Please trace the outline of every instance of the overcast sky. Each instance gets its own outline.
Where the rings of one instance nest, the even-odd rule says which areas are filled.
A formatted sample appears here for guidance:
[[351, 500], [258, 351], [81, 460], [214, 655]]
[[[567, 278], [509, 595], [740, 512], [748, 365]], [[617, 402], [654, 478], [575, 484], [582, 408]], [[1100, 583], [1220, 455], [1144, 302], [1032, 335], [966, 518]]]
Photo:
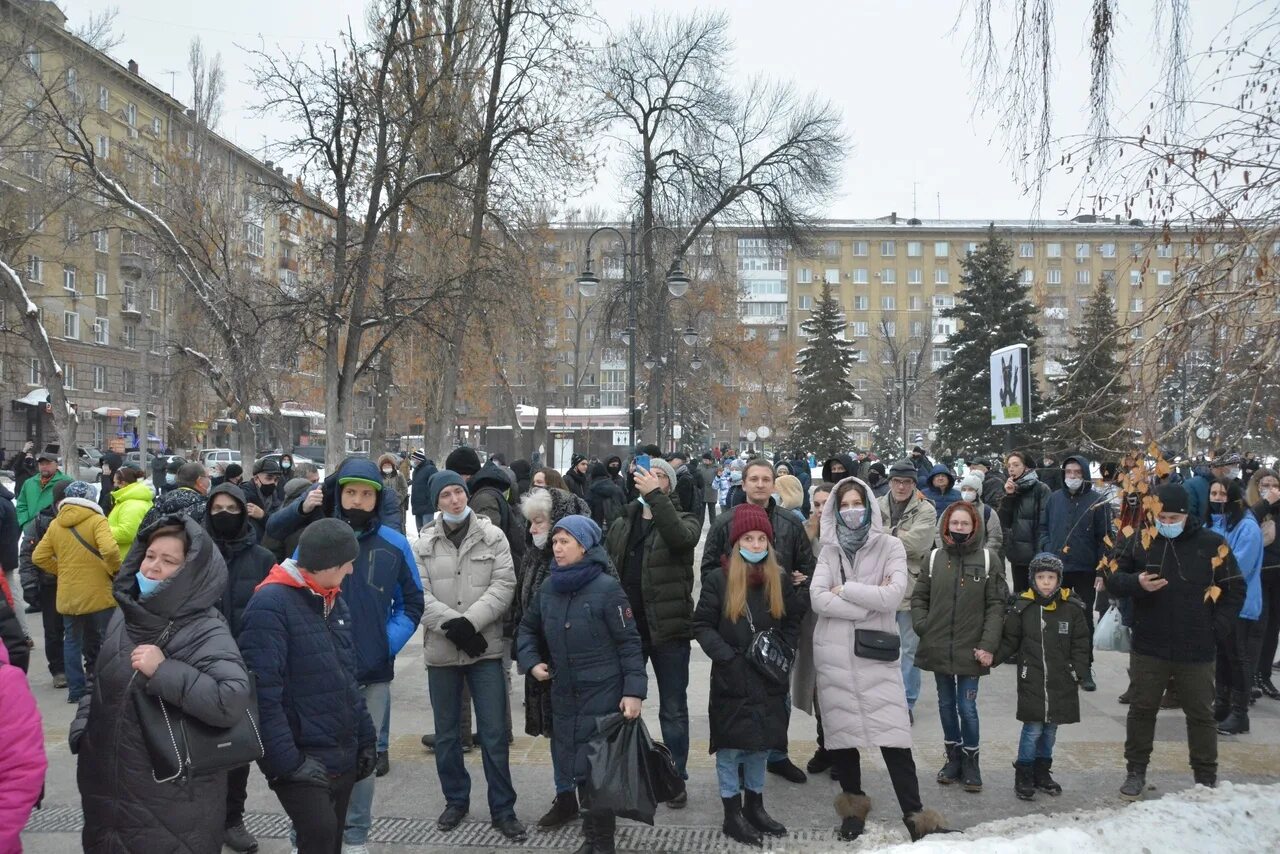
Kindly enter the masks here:
[[[707, 6], [729, 10], [736, 47], [732, 71], [743, 76], [757, 72], [790, 80], [831, 100], [842, 110], [852, 145], [837, 197], [825, 215], [835, 218], [874, 217], [893, 212], [925, 218], [1057, 218], [1071, 191], [1066, 179], [1048, 184], [1040, 209], [1018, 190], [990, 117], [973, 114], [972, 80], [965, 62], [968, 20], [957, 20], [959, 0], [790, 0], [779, 2], [733, 0]], [[199, 34], [209, 49], [222, 52], [229, 83], [220, 132], [254, 154], [281, 129], [279, 123], [252, 115], [255, 93], [248, 84], [246, 48], [264, 45], [294, 51], [321, 46], [351, 19], [360, 22], [365, 0], [219, 0], [215, 3], [172, 0], [129, 0], [117, 3], [69, 0], [64, 5], [73, 26], [91, 12], [113, 4], [120, 8], [117, 29], [125, 39], [113, 52], [119, 60], [138, 60], [144, 77], [187, 102], [190, 88], [184, 70], [189, 39]], [[1088, 77], [1086, 0], [1058, 0], [1055, 100], [1059, 133], [1083, 131]], [[1121, 4], [1125, 14], [1118, 23], [1119, 107], [1144, 109], [1157, 74], [1152, 10], [1161, 0]], [[1229, 0], [1199, 0], [1192, 4], [1195, 43], [1202, 46], [1225, 22], [1233, 5]], [[624, 0], [596, 0], [597, 13], [611, 26], [621, 27], [638, 4]], [[615, 208], [621, 193], [608, 173], [583, 201]], [[691, 8], [690, 0], [650, 0], [646, 7], [676, 13]]]

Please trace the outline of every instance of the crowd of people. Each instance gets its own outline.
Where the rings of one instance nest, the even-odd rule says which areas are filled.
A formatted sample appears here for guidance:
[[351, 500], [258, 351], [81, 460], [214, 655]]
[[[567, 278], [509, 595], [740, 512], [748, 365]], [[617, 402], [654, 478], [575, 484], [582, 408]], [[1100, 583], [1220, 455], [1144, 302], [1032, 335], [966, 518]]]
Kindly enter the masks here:
[[[660, 734], [681, 777], [688, 780], [690, 659], [694, 642], [711, 661], [709, 724], [726, 837], [753, 846], [789, 832], [764, 803], [770, 775], [797, 785], [828, 771], [840, 786], [833, 808], [841, 841], [860, 837], [872, 806], [862, 784], [861, 752], [878, 748], [910, 839], [951, 831], [945, 817], [924, 805], [912, 732], [924, 671], [933, 673], [943, 740], [936, 783], [981, 792], [979, 684], [997, 666], [1016, 667], [1019, 738], [1011, 788], [1018, 799], [1062, 793], [1051, 772], [1058, 726], [1081, 720], [1079, 691], [1093, 691], [1093, 631], [1098, 614], [1114, 607], [1132, 637], [1122, 798], [1142, 797], [1159, 709], [1182, 708], [1194, 782], [1216, 786], [1218, 736], [1248, 734], [1250, 704], [1280, 695], [1271, 678], [1280, 627], [1280, 479], [1275, 471], [1224, 451], [1193, 471], [1069, 455], [1058, 463], [1017, 450], [999, 461], [932, 462], [922, 447], [888, 465], [863, 453], [775, 461], [714, 450], [696, 459], [641, 446], [629, 460], [573, 458], [565, 472], [458, 447], [439, 467], [424, 455], [349, 458], [325, 478], [300, 476], [288, 454], [210, 475], [199, 463], [182, 464], [159, 488], [109, 454], [97, 484], [64, 475], [54, 453], [33, 455], [15, 495], [1, 491], [0, 722], [8, 748], [0, 762], [0, 850], [17, 850], [19, 831], [40, 794], [47, 759], [26, 678], [32, 646], [23, 615], [40, 613], [49, 678], [78, 707], [67, 743], [76, 755], [86, 851], [257, 850], [243, 819], [251, 765], [158, 776], [148, 702], [210, 728], [230, 730], [250, 714], [261, 737], [259, 769], [290, 820], [298, 852], [365, 852], [377, 778], [387, 773], [394, 661], [420, 627], [434, 732], [425, 734], [445, 801], [438, 829], [455, 831], [472, 809], [465, 753], [480, 748], [490, 824], [512, 844], [526, 841], [508, 756], [515, 733], [511, 665], [524, 680], [524, 733], [549, 738], [554, 800], [536, 823], [545, 830], [582, 818], [582, 854], [613, 852], [617, 818], [587, 798], [591, 745], [600, 715], [641, 716], [654, 677]], [[793, 708], [816, 717], [818, 748], [800, 767], [787, 738]], [[688, 804], [687, 789], [666, 802], [675, 811]], [[27, 607], [14, 604], [15, 575]]]

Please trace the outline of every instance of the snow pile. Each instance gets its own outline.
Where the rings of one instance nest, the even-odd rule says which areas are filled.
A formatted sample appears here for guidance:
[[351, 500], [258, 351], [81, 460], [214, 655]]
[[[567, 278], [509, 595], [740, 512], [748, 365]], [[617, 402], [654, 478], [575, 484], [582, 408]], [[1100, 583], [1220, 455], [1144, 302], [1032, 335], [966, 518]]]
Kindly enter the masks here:
[[1122, 852], [1150, 852], [1263, 851], [1280, 839], [1280, 811], [1275, 808], [1280, 792], [1280, 785], [1234, 784], [1225, 781], [1213, 790], [1200, 787], [1157, 799], [1109, 809], [998, 820], [971, 827], [962, 835], [931, 836], [919, 843], [893, 845], [886, 848], [865, 848], [892, 854], [990, 854], [1080, 854], [1091, 851]]

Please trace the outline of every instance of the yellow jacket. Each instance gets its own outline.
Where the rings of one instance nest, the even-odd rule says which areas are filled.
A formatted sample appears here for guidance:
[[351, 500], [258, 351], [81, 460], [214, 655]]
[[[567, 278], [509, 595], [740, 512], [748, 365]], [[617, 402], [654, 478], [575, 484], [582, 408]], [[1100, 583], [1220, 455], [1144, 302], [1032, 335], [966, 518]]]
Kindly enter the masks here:
[[[109, 524], [97, 504], [88, 499], [64, 498], [53, 522], [34, 550], [32, 561], [41, 569], [58, 577], [56, 607], [59, 613], [66, 615], [84, 615], [117, 606], [112, 594], [112, 582], [121, 562], [120, 551]], [[75, 530], [85, 542], [81, 543], [71, 531]], [[85, 543], [97, 549], [98, 555], [94, 555]]]

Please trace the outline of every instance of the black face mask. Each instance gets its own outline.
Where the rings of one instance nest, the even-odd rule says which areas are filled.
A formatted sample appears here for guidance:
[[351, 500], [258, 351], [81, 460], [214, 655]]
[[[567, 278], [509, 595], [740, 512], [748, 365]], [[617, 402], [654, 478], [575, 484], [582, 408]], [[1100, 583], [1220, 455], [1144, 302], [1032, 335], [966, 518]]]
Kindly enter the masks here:
[[868, 482], [873, 486], [877, 485], [882, 479], [882, 476], [877, 472], [874, 471], [868, 474]]
[[951, 540], [958, 545], [966, 543], [971, 538], [971, 532], [956, 532], [952, 531], [949, 534]]
[[268, 497], [272, 496], [276, 488], [276, 484], [271, 482], [264, 483], [260, 483], [258, 488], [260, 493], [263, 497]]
[[1223, 501], [1210, 501], [1209, 504], [1211, 514], [1216, 515], [1225, 515], [1227, 511], [1227, 502]]
[[238, 534], [242, 528], [245, 514], [236, 512], [221, 512], [210, 514], [209, 519], [211, 528], [214, 534], [224, 539]]
[[363, 531], [374, 516], [374, 511], [354, 508], [343, 508], [343, 513], [354, 530]]

